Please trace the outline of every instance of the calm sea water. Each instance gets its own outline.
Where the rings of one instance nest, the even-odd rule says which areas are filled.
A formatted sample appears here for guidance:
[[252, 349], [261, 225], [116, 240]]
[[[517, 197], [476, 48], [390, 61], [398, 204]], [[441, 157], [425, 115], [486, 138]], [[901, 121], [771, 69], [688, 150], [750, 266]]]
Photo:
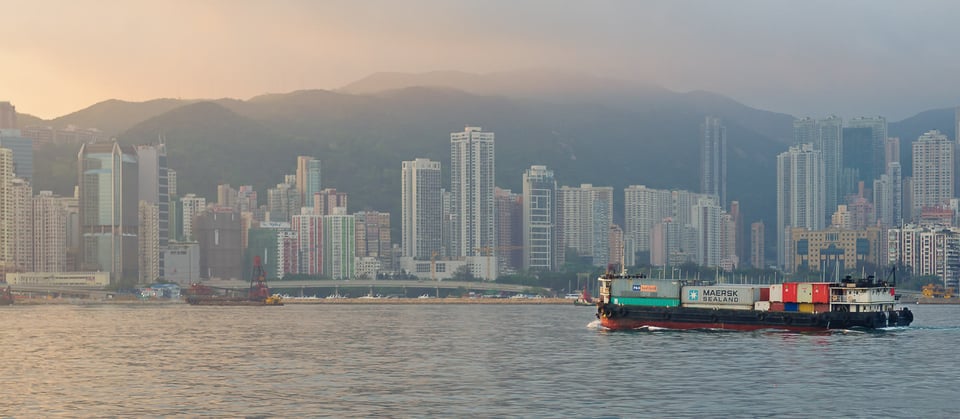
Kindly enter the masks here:
[[289, 305], [285, 307], [100, 306], [16, 306], [0, 308], [3, 391], [0, 416], [24, 417], [75, 416], [213, 416], [316, 417], [320, 416], [463, 417], [681, 417], [685, 416], [870, 417], [960, 417], [960, 306], [911, 306], [917, 316], [913, 327], [875, 332], [843, 332], [815, 335], [775, 332], [611, 332], [597, 329], [592, 308], [566, 306], [428, 305]]

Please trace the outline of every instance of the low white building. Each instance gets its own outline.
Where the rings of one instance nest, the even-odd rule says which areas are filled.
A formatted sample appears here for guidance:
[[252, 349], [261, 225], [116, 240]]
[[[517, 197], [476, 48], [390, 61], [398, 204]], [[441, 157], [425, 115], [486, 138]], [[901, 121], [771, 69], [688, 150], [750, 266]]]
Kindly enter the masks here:
[[32, 286], [80, 287], [104, 287], [110, 284], [110, 272], [25, 272], [23, 273], [6, 273], [6, 282], [11, 285]]
[[[409, 274], [415, 275], [419, 279], [451, 280], [456, 271], [467, 265], [473, 277], [485, 280], [492, 280], [496, 279], [498, 266], [496, 256], [471, 256], [462, 259], [454, 260], [437, 260], [433, 262], [429, 260], [416, 260], [411, 257], [400, 257], [400, 268]], [[430, 264], [434, 264], [433, 273]]]

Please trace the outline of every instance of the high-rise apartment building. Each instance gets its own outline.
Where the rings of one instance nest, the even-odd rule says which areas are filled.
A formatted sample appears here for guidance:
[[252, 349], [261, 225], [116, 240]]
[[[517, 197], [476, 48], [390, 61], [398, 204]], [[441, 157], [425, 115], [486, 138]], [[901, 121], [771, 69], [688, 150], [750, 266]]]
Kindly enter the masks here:
[[[158, 250], [159, 258], [155, 264], [159, 267], [158, 275], [152, 278], [164, 278], [164, 265], [163, 257], [166, 253], [162, 251], [168, 244], [170, 236], [170, 204], [169, 171], [167, 164], [167, 156], [165, 143], [137, 146], [138, 165], [139, 171], [138, 176], [139, 200], [156, 206], [158, 225]], [[141, 272], [141, 278], [151, 278], [149, 275], [145, 277]]]
[[[862, 164], [870, 167], [870, 170], [860, 173], [861, 180], [865, 182], [870, 183], [884, 173], [886, 167], [885, 144], [888, 138], [887, 123], [886, 118], [879, 116], [874, 117], [856, 117], [846, 122], [847, 127], [855, 129], [867, 129], [870, 133], [870, 141], [862, 148], [856, 149], [852, 149], [846, 145], [847, 139], [846, 131], [843, 134], [843, 155], [844, 161], [858, 161]], [[847, 155], [851, 153], [856, 153], [857, 158], [851, 158]]]
[[[650, 229], [653, 224], [673, 215], [673, 200], [671, 191], [652, 189], [642, 185], [631, 185], [624, 190], [625, 218], [624, 239], [625, 257], [625, 264], [630, 267], [642, 263], [647, 263], [647, 259], [637, 260], [636, 255], [642, 252], [650, 252]], [[690, 219], [689, 213], [686, 219]]]
[[31, 182], [33, 173], [33, 141], [21, 135], [21, 131], [16, 129], [0, 129], [0, 147], [10, 149], [13, 153], [13, 164], [14, 176]]
[[453, 255], [460, 257], [483, 255], [484, 249], [496, 248], [495, 206], [494, 199], [495, 175], [495, 155], [494, 144], [495, 134], [491, 132], [483, 132], [481, 128], [468, 126], [463, 132], [451, 133], [451, 190], [453, 198], [452, 220], [454, 225], [452, 239]]
[[440, 163], [423, 158], [418, 158], [411, 161], [402, 162], [401, 183], [401, 240], [402, 256], [422, 260], [428, 260], [435, 256], [442, 256], [442, 226], [443, 222], [442, 211], [441, 168]]
[[195, 240], [194, 229], [195, 218], [206, 209], [206, 198], [197, 196], [194, 194], [188, 194], [180, 199], [180, 203], [183, 209], [179, 212], [182, 214], [181, 224], [182, 222], [182, 234], [183, 240], [190, 241]]
[[821, 151], [821, 157], [823, 168], [824, 202], [823, 208], [825, 212], [819, 215], [825, 222], [836, 208], [838, 204], [842, 202], [841, 180], [843, 156], [843, 120], [836, 116], [831, 116], [818, 122], [820, 133], [819, 143], [815, 143], [814, 149]]
[[806, 117], [801, 119], [796, 119], [793, 121], [794, 137], [794, 145], [809, 144], [815, 144], [819, 143], [820, 134], [818, 122], [810, 117]]
[[799, 227], [820, 231], [824, 225], [824, 187], [823, 176], [824, 170], [821, 158], [822, 152], [815, 149], [810, 143], [790, 147], [788, 151], [777, 156], [777, 233], [778, 267], [785, 267], [787, 255], [792, 254], [788, 243], [792, 243], [787, 229]]
[[713, 196], [704, 196], [691, 208], [693, 221], [692, 226], [697, 230], [696, 259], [697, 264], [701, 266], [718, 267], [723, 256], [723, 235], [724, 225], [722, 216], [724, 212]]
[[300, 195], [301, 202], [307, 205], [314, 205], [314, 194], [321, 191], [321, 161], [313, 157], [307, 156], [297, 156], [296, 183], [296, 187]]
[[63, 272], [69, 270], [67, 266], [68, 230], [68, 210], [62, 198], [55, 197], [50, 191], [42, 191], [32, 199], [33, 213], [33, 238], [31, 242], [33, 249], [33, 263], [32, 272]]
[[759, 221], [751, 224], [751, 247], [750, 258], [752, 267], [756, 269], [761, 269], [765, 268], [765, 230], [763, 221]]
[[605, 266], [610, 259], [609, 236], [610, 226], [613, 222], [612, 210], [613, 206], [613, 187], [600, 187], [589, 184], [583, 184], [578, 187], [562, 186], [558, 192], [558, 236], [561, 238], [561, 250], [574, 249], [580, 257], [588, 258], [596, 266]]
[[727, 136], [726, 127], [722, 125], [722, 119], [708, 115], [701, 127], [701, 134], [700, 167], [701, 193], [716, 196], [721, 207], [726, 209], [727, 157]]
[[557, 186], [553, 171], [542, 165], [534, 165], [523, 173], [523, 198], [522, 202], [523, 214], [523, 270], [557, 270], [559, 266], [557, 257], [558, 245], [556, 238], [557, 204]]
[[954, 155], [955, 145], [944, 135], [935, 130], [921, 135], [913, 145], [913, 174], [912, 178], [913, 218], [919, 217], [921, 208], [943, 205], [953, 196], [954, 188]]
[[80, 253], [80, 269], [87, 271], [105, 271], [111, 273], [111, 283], [130, 286], [139, 280], [138, 238], [139, 172], [136, 149], [113, 143], [82, 144], [78, 156], [78, 174], [81, 234]]
[[390, 269], [394, 263], [391, 249], [392, 245], [390, 234], [390, 213], [373, 211], [364, 211], [354, 214], [355, 222], [355, 234], [356, 238], [355, 255], [359, 258], [373, 258], [380, 262], [381, 269]]
[[300, 214], [292, 216], [291, 227], [296, 234], [298, 242], [298, 264], [296, 273], [319, 276], [324, 273], [323, 249], [324, 241], [323, 216], [312, 214]]
[[217, 206], [237, 210], [237, 206], [238, 195], [237, 190], [233, 188], [228, 184], [219, 184], [217, 187]]
[[177, 183], [177, 174], [175, 170], [167, 168], [168, 186], [168, 192], [169, 196], [173, 197], [178, 196]]
[[497, 214], [497, 237], [498, 249], [496, 253], [501, 270], [510, 270], [515, 271], [522, 268], [523, 253], [522, 249], [523, 243], [523, 219], [522, 194], [517, 194], [505, 189], [495, 188], [495, 195]]
[[326, 188], [313, 194], [313, 205], [314, 214], [319, 215], [333, 215], [335, 208], [347, 208], [348, 202], [348, 195], [344, 192], [339, 192], [334, 188]]
[[290, 222], [292, 216], [300, 213], [301, 204], [300, 195], [292, 181], [277, 184], [275, 188], [268, 189], [267, 194], [267, 210], [269, 213], [269, 221], [278, 222]]
[[35, 264], [34, 245], [35, 237], [34, 224], [35, 218], [33, 208], [33, 189], [29, 181], [14, 177], [10, 182], [10, 192], [9, 203], [12, 210], [10, 227], [12, 232], [11, 248], [14, 265], [18, 270], [25, 272], [35, 272]]
[[161, 263], [160, 228], [159, 206], [141, 199], [139, 203], [139, 235], [138, 240], [139, 280], [139, 284], [149, 284], [160, 279]]
[[323, 274], [332, 279], [353, 279], [355, 275], [355, 247], [356, 243], [355, 232], [355, 219], [353, 215], [347, 215], [344, 208], [338, 206], [332, 214], [323, 216]]
[[4, 101], [0, 103], [0, 129], [18, 129], [16, 107], [7, 101]]

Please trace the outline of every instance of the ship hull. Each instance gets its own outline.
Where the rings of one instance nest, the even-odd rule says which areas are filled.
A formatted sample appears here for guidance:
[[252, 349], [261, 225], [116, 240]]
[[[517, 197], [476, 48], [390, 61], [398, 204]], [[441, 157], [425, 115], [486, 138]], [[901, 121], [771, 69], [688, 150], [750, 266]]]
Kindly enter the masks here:
[[254, 300], [226, 297], [187, 297], [187, 303], [191, 305], [216, 306], [277, 306], [284, 305], [281, 303], [269, 303], [264, 300]]
[[628, 330], [652, 327], [675, 329], [721, 329], [746, 331], [772, 329], [805, 332], [855, 328], [874, 329], [878, 328], [909, 325], [914, 320], [910, 311], [868, 312], [859, 313], [839, 312], [817, 313], [782, 312], [693, 308], [685, 307], [652, 307], [612, 305], [598, 305], [598, 316], [603, 326], [612, 330]]

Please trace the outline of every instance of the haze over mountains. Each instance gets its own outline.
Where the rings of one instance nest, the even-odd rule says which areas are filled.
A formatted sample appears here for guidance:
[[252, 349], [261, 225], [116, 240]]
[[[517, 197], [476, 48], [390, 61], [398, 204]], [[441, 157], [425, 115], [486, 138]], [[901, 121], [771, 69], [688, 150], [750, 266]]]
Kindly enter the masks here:
[[[323, 185], [349, 192], [351, 211], [374, 209], [390, 211], [399, 229], [400, 162], [425, 156], [441, 162], [446, 174], [449, 164], [449, 133], [475, 124], [497, 134], [497, 185], [519, 191], [522, 172], [532, 164], [544, 164], [555, 171], [560, 185], [594, 184], [615, 187], [617, 216], [622, 218], [622, 188], [635, 183], [657, 188], [698, 190], [700, 125], [707, 114], [721, 117], [728, 130], [728, 199], [741, 201], [746, 223], [762, 219], [772, 225], [775, 221], [775, 157], [793, 142], [792, 115], [755, 109], [721, 95], [705, 92], [676, 93], [660, 87], [576, 74], [538, 71], [478, 75], [458, 72], [435, 72], [419, 74], [378, 73], [333, 91], [309, 90], [258, 96], [245, 101], [232, 99], [202, 100], [160, 99], [138, 103], [110, 100], [50, 121], [21, 117], [21, 124], [95, 127], [127, 144], [154, 143], [162, 134], [168, 145], [170, 167], [178, 171], [179, 192], [215, 197], [218, 183], [251, 184], [262, 194], [294, 171], [296, 155], [312, 155], [323, 161]], [[76, 182], [75, 147], [38, 150], [34, 188], [69, 194]], [[909, 173], [909, 143], [927, 130], [938, 129], [954, 139], [953, 109], [928, 111], [889, 126], [889, 136], [901, 136], [905, 173]], [[829, 103], [821, 116], [829, 114]]]

